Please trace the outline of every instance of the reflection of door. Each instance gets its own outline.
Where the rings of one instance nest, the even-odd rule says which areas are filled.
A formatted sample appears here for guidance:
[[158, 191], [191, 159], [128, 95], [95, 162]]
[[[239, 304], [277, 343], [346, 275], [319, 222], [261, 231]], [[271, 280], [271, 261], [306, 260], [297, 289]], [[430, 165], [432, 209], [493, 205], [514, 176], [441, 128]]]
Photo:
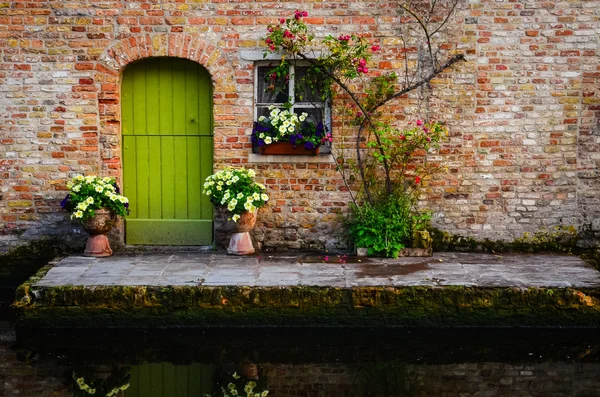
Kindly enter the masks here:
[[145, 364], [132, 367], [131, 375], [130, 386], [125, 392], [125, 397], [200, 397], [213, 392], [213, 388], [214, 368], [209, 365], [198, 364], [182, 365], [175, 365], [168, 363], [158, 363], [154, 364]]
[[191, 61], [175, 58], [152, 58], [130, 65], [124, 72], [122, 88], [123, 167], [124, 193], [130, 200], [131, 213], [125, 220], [125, 240], [127, 244], [184, 245], [212, 245], [212, 206], [207, 196], [202, 195], [203, 180], [212, 173], [213, 162], [212, 113], [211, 79], [206, 69]]

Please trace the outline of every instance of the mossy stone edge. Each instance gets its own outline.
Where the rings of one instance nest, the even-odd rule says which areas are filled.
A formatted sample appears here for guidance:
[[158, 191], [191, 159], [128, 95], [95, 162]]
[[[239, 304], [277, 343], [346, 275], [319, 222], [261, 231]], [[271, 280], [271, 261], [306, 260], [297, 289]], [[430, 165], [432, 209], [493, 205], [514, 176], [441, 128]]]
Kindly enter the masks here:
[[32, 286], [51, 268], [47, 266], [18, 288], [13, 306], [17, 311], [17, 327], [30, 328], [36, 327], [55, 328], [103, 327], [240, 326], [496, 326], [549, 326], [600, 327], [600, 288], [527, 288], [451, 286], [431, 287], [364, 287], [342, 288], [303, 286], [275, 287], [239, 287], [181, 286], [161, 287], [139, 286], [81, 286], [37, 287]]

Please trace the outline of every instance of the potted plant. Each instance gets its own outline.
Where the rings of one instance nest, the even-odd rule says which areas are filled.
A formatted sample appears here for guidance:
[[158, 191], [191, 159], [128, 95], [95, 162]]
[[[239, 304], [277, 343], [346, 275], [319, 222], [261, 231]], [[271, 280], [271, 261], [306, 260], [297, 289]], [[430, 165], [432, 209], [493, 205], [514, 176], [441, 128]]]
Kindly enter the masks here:
[[265, 186], [254, 181], [257, 172], [251, 169], [228, 167], [207, 177], [204, 186], [204, 193], [210, 197], [210, 201], [216, 206], [226, 209], [230, 215], [229, 220], [233, 221], [237, 229], [232, 235], [228, 249], [228, 254], [235, 255], [247, 255], [255, 252], [249, 232], [255, 226], [257, 209], [265, 205], [269, 198]]
[[260, 153], [265, 154], [305, 154], [314, 155], [319, 153], [319, 145], [332, 141], [331, 134], [327, 132], [322, 122], [317, 124], [309, 120], [308, 113], [297, 114], [287, 109], [282, 110], [272, 105], [269, 108], [269, 115], [260, 117], [254, 124], [252, 136], [252, 142], [259, 147]]
[[121, 195], [114, 178], [109, 177], [87, 176], [78, 175], [67, 183], [68, 193], [61, 203], [61, 207], [71, 212], [71, 219], [79, 220], [89, 236], [83, 256], [98, 257], [112, 256], [112, 251], [106, 233], [108, 233], [117, 221], [117, 216], [125, 216], [129, 211], [129, 203], [127, 198]]

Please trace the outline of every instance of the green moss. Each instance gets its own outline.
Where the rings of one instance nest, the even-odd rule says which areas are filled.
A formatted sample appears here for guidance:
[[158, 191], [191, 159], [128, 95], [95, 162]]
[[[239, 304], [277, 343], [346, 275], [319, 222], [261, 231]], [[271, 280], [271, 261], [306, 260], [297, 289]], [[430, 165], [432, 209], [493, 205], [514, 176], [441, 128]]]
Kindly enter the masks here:
[[63, 241], [56, 238], [44, 238], [11, 249], [4, 253], [0, 254], [0, 277], [5, 278], [9, 278], [25, 274], [28, 276], [34, 273], [43, 265], [54, 258], [65, 255], [74, 251], [74, 249], [80, 251], [82, 247], [69, 247]]
[[557, 226], [550, 228], [543, 228], [533, 233], [524, 232], [523, 236], [512, 241], [508, 241], [485, 239], [481, 240], [470, 237], [466, 237], [453, 234], [433, 228], [430, 230], [433, 240], [434, 251], [450, 251], [493, 252], [497, 253], [502, 252], [548, 252], [571, 253], [578, 251], [576, 244], [579, 238], [578, 232], [574, 226]]
[[521, 326], [535, 325], [600, 326], [600, 290], [531, 288], [526, 290], [515, 288], [491, 288], [458, 286], [442, 287], [380, 287], [328, 288], [295, 286], [282, 288], [276, 287], [100, 287], [66, 286], [51, 288], [20, 289], [21, 300], [15, 305], [21, 309], [19, 323], [23, 327], [77, 327], [114, 326], [296, 326], [412, 326], [502, 325]]

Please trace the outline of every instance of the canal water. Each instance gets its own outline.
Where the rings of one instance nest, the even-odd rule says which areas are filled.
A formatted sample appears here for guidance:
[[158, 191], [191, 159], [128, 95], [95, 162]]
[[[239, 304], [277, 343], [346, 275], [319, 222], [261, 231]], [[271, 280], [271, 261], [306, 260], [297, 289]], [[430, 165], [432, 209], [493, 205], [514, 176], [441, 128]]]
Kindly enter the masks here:
[[[329, 329], [261, 328], [247, 329], [64, 330], [49, 332], [43, 329], [15, 334], [9, 323], [4, 323], [0, 343], [0, 396], [92, 396], [82, 388], [95, 391], [94, 396], [149, 397], [184, 397], [212, 395], [223, 396], [222, 388], [233, 382], [240, 395], [245, 396], [244, 387], [250, 379], [257, 384], [253, 391], [269, 391], [269, 396], [287, 397], [406, 396], [566, 396], [585, 397], [600, 396], [600, 338], [597, 330], [551, 329]], [[245, 376], [234, 380], [233, 373]]]
[[[464, 328], [411, 329], [401, 328], [377, 329], [362, 328], [350, 329], [327, 328], [313, 329], [283, 328], [222, 329], [162, 329], [34, 330], [16, 333], [9, 319], [7, 305], [14, 297], [14, 288], [35, 270], [34, 262], [29, 270], [20, 260], [17, 269], [9, 278], [0, 276], [0, 396], [41, 397], [83, 396], [136, 397], [202, 397], [207, 394], [223, 396], [222, 386], [230, 396], [229, 382], [239, 391], [237, 395], [248, 396], [243, 387], [250, 381], [257, 383], [252, 392], [269, 391], [269, 396], [284, 397], [441, 396], [463, 397], [478, 396], [600, 397], [600, 329], [482, 329]], [[232, 374], [241, 375], [240, 379], [233, 379]]]

